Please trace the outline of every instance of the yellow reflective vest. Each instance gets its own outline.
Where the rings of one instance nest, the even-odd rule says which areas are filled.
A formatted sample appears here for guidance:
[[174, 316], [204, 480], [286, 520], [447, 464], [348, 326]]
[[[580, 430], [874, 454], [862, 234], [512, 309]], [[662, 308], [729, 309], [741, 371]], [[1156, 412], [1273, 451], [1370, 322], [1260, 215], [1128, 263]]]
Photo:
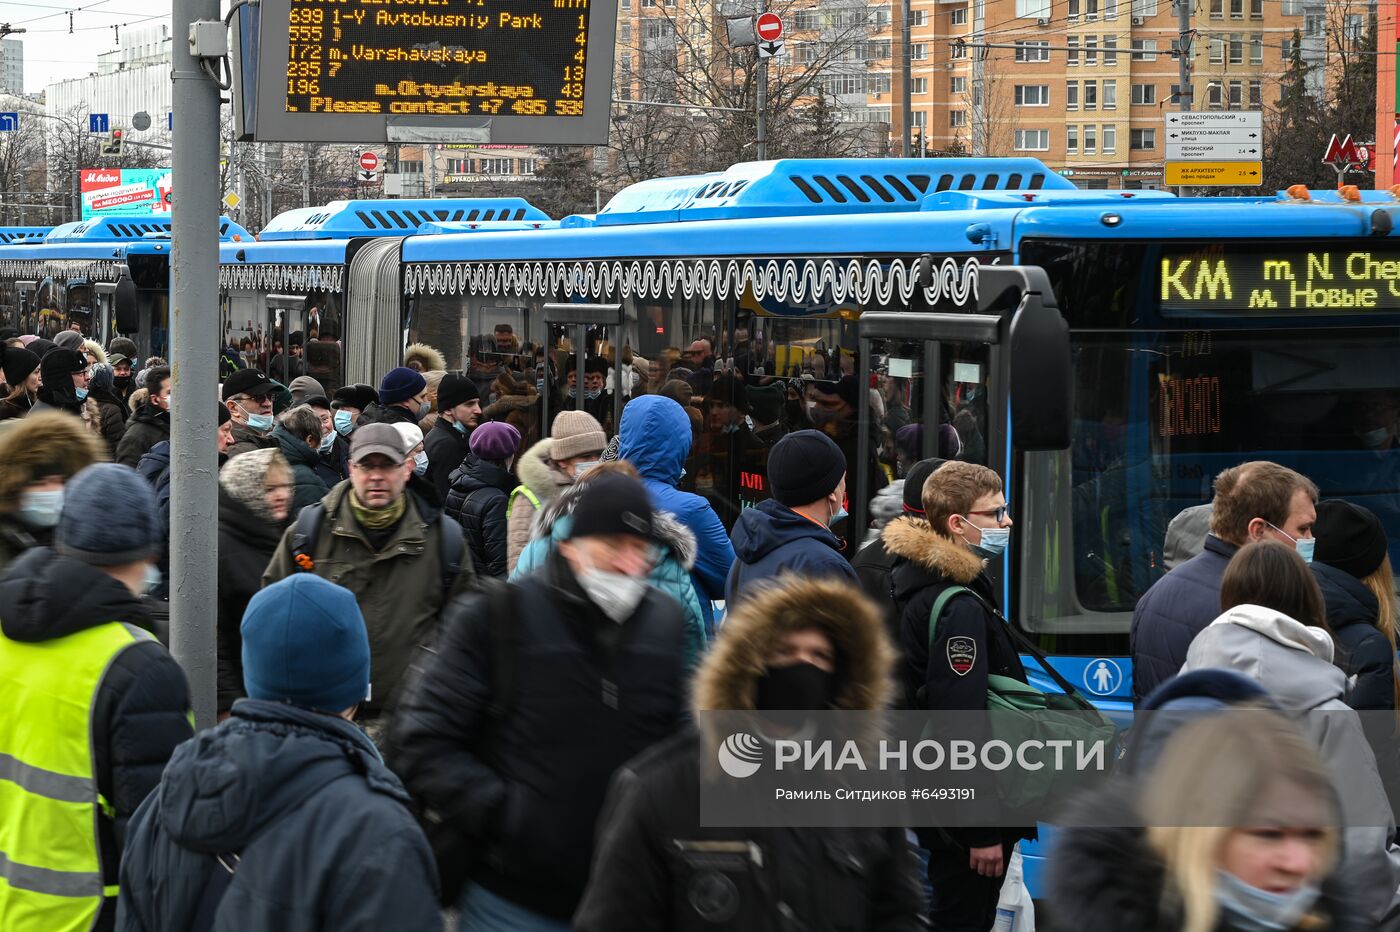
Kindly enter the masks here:
[[105, 885], [98, 836], [99, 819], [112, 816], [112, 807], [98, 792], [92, 738], [92, 715], [97, 692], [106, 671], [122, 651], [151, 637], [147, 632], [128, 624], [112, 622], [44, 642], [18, 642], [0, 635], [0, 930], [7, 932], [65, 932], [92, 929], [106, 898], [117, 896], [117, 885]]

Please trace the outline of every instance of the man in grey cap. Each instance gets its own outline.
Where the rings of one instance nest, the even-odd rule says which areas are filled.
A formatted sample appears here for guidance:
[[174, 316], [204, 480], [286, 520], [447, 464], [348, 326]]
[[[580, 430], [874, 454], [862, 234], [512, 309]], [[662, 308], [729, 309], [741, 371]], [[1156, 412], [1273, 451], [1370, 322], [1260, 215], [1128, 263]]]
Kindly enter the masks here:
[[361, 425], [351, 437], [350, 478], [336, 485], [321, 502], [305, 507], [287, 530], [262, 578], [264, 587], [297, 572], [311, 572], [352, 591], [366, 620], [371, 648], [373, 678], [370, 698], [361, 708], [359, 721], [375, 726], [382, 710], [389, 704], [418, 646], [434, 643], [440, 612], [456, 593], [469, 587], [476, 576], [458, 524], [443, 518], [440, 506], [427, 481], [414, 476], [414, 464], [397, 429], [387, 424]]

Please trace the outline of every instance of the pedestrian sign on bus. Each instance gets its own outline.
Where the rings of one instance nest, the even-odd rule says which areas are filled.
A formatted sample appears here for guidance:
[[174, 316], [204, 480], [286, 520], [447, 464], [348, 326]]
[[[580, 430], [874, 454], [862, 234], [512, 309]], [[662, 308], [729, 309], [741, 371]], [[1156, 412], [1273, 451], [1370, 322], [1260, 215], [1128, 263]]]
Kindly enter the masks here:
[[1090, 661], [1085, 667], [1082, 679], [1084, 686], [1093, 694], [1103, 696], [1115, 694], [1123, 682], [1123, 672], [1117, 662], [1108, 658], [1097, 658]]

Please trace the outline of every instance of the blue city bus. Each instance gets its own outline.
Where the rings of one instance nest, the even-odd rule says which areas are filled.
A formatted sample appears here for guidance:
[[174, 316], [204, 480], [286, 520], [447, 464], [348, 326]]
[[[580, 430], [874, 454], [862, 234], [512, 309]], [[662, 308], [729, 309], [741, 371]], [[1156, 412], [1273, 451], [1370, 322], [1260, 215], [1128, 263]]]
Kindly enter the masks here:
[[[241, 367], [258, 367], [283, 384], [300, 375], [313, 376], [330, 393], [345, 384], [376, 381], [391, 367], [401, 364], [404, 348], [397, 323], [401, 296], [398, 246], [406, 237], [440, 229], [502, 228], [533, 229], [555, 222], [521, 198], [440, 198], [333, 202], [325, 206], [295, 209], [275, 217], [253, 242], [224, 242], [220, 250], [221, 335], [226, 359]], [[392, 326], [378, 326], [380, 300], [388, 300]]]
[[[0, 228], [0, 324], [50, 339], [76, 321], [86, 336], [106, 345], [116, 335], [134, 339], [141, 357], [169, 355], [169, 277], [171, 224], [168, 217], [98, 217], [51, 228]], [[253, 240], [246, 230], [226, 217], [218, 222], [221, 241]]]
[[[596, 216], [573, 217], [532, 233], [440, 230], [401, 242], [401, 308], [377, 301], [395, 351], [415, 339], [439, 345], [453, 365], [484, 370], [534, 363], [537, 383], [549, 393], [558, 371], [573, 371], [579, 351], [632, 362], [630, 379], [610, 382], [615, 402], [630, 392], [652, 391], [678, 367], [702, 398], [712, 371], [742, 372], [747, 382], [745, 434], [725, 406], [706, 406], [684, 483], [710, 499], [726, 521], [766, 494], [765, 447], [751, 442], [760, 406], [766, 421], [811, 403], [829, 418], [831, 381], [871, 373], [835, 428], [870, 433], [850, 470], [852, 529], [864, 529], [869, 498], [912, 459], [941, 452], [992, 466], [1004, 474], [1016, 524], [1010, 552], [991, 566], [1009, 619], [1044, 648], [1057, 669], [1112, 715], [1131, 710], [1130, 619], [1137, 598], [1164, 573], [1164, 531], [1178, 511], [1210, 500], [1212, 477], [1230, 465], [1266, 457], [1310, 475], [1328, 497], [1347, 498], [1373, 508], [1400, 542], [1400, 366], [1400, 249], [1391, 236], [1396, 205], [1388, 195], [1351, 205], [1330, 194], [1314, 197], [1181, 198], [1153, 191], [1084, 191], [1030, 158], [929, 160], [801, 160], [741, 164], [719, 174], [650, 180], [622, 191]], [[1071, 424], [1063, 449], [1026, 449], [1012, 432], [1014, 405], [1062, 385], [1010, 384], [1009, 304], [990, 265], [1042, 269], [1070, 331]], [[471, 357], [504, 324], [519, 342], [520, 356]], [[1027, 871], [1034, 890], [1040, 864], [1037, 846], [1027, 846]], [[1053, 682], [1032, 665], [1036, 685], [1053, 691]], [[774, 397], [790, 404], [775, 415]]]

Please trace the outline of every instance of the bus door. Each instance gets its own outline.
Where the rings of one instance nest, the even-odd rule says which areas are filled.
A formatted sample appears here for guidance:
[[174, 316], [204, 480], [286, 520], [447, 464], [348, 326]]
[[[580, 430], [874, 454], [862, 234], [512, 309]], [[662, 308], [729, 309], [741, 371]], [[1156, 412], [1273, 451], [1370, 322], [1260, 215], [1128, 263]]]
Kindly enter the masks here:
[[23, 280], [15, 282], [17, 293], [18, 313], [19, 317], [17, 326], [22, 334], [37, 334], [36, 297], [38, 282], [33, 280]]
[[[613, 382], [611, 396], [605, 390], [590, 400], [586, 369], [590, 358], [601, 358], [595, 348], [605, 342], [617, 348], [624, 342], [622, 304], [545, 304], [542, 312], [548, 333], [538, 375], [545, 382], [542, 397], [542, 430], [547, 437], [555, 413], [564, 409], [586, 410], [597, 418], [609, 437], [615, 432], [620, 420], [623, 398], [621, 387], [622, 365], [612, 366]], [[575, 383], [572, 397], [568, 394], [571, 374]]]
[[305, 374], [304, 350], [308, 321], [305, 295], [270, 294], [265, 298], [269, 321], [268, 331], [272, 336], [272, 350], [269, 355], [267, 373], [270, 378], [287, 387], [292, 380]]
[[1003, 472], [1005, 432], [995, 418], [1002, 384], [1000, 342], [1002, 318], [991, 314], [868, 312], [859, 319], [858, 385], [868, 388], [857, 397], [859, 431], [853, 476], [848, 473], [851, 548], [856, 549], [870, 524], [871, 500], [889, 481], [904, 478], [912, 464], [930, 457], [979, 463]]
[[115, 309], [115, 296], [117, 289], [117, 283], [98, 282], [93, 284], [93, 292], [92, 339], [105, 347], [113, 337], [117, 335]]

